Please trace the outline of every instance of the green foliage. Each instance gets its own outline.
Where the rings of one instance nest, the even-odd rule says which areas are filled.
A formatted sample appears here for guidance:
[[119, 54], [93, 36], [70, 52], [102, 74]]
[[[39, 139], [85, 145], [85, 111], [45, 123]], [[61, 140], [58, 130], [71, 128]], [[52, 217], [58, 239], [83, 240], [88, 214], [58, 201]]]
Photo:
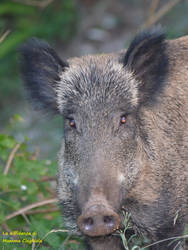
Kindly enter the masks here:
[[43, 38], [49, 39], [53, 37], [53, 39], [58, 38], [66, 41], [70, 39], [74, 31], [76, 14], [75, 9], [75, 4], [74, 0], [55, 1], [51, 4], [45, 8], [39, 8], [36, 6], [32, 6], [26, 5], [19, 3], [14, 2], [10, 0], [2, 0], [0, 4], [0, 30], [10, 29], [10, 36], [9, 34], [5, 42], [1, 43], [0, 58], [1, 58], [13, 51], [17, 45], [27, 38], [31, 36], [37, 36]]
[[[0, 92], [0, 107], [8, 106], [7, 97], [11, 96], [13, 98], [12, 102], [19, 102], [21, 90], [20, 88], [18, 72], [19, 72], [18, 65], [19, 59], [16, 51], [24, 41], [31, 37], [38, 37], [47, 41], [51, 40], [54, 41], [60, 40], [65, 42], [69, 41], [74, 34], [77, 20], [75, 0], [55, 0], [50, 4], [44, 8], [40, 8], [36, 6], [28, 5], [21, 3], [11, 0], [1, 0], [0, 5], [0, 38], [6, 30], [10, 31], [7, 37], [0, 45], [0, 73], [1, 77]], [[41, 0], [37, 2], [42, 2]]]
[[124, 229], [119, 230], [119, 233], [122, 240], [123, 245], [125, 250], [140, 250], [144, 247], [145, 250], [149, 249], [147, 248], [145, 248], [144, 245], [149, 242], [146, 238], [141, 235], [138, 234], [134, 231], [133, 226], [131, 222], [131, 214], [127, 212], [125, 214], [123, 211], [124, 218], [123, 223]]
[[[0, 249], [14, 249], [20, 249], [22, 246], [25, 249], [31, 249], [32, 243], [22, 243], [23, 239], [30, 240], [42, 240], [42, 245], [37, 243], [33, 249], [69, 249], [69, 247], [74, 250], [83, 248], [83, 244], [80, 239], [70, 235], [71, 234], [62, 228], [62, 216], [56, 204], [52, 203], [45, 206], [33, 208], [31, 211], [36, 212], [33, 214], [27, 214], [27, 211], [23, 214], [15, 216], [12, 218], [7, 220], [7, 216], [27, 206], [41, 201], [55, 198], [55, 181], [45, 181], [44, 178], [47, 179], [55, 177], [57, 170], [57, 162], [52, 162], [48, 159], [42, 160], [37, 159], [36, 152], [30, 152], [28, 149], [28, 140], [27, 138], [21, 143], [17, 141], [14, 137], [6, 134], [0, 134], [0, 205], [0, 230]], [[17, 240], [21, 240], [21, 243], [10, 243], [2, 242], [2, 240], [16, 240], [10, 234], [16, 230], [23, 233], [29, 232], [33, 235], [17, 235], [15, 236]], [[22, 119], [19, 115], [15, 115], [12, 120], [15, 122], [22, 120]], [[52, 229], [62, 229], [57, 231], [49, 233]], [[9, 166], [8, 170], [6, 173], [5, 168], [8, 164]], [[46, 209], [51, 209], [51, 212], [45, 212]], [[9, 160], [12, 156], [12, 161]], [[42, 212], [38, 211], [36, 210], [42, 210]]]

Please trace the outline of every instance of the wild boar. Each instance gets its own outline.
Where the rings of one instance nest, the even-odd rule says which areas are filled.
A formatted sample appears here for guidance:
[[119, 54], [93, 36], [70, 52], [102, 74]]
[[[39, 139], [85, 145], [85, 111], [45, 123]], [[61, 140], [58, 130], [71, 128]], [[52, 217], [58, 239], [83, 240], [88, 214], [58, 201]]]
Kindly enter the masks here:
[[[36, 108], [54, 112], [60, 114], [64, 119], [64, 137], [59, 157], [58, 186], [58, 196], [67, 225], [71, 230], [80, 231], [85, 235], [89, 249], [100, 250], [118, 250], [123, 248], [120, 238], [113, 234], [122, 224], [122, 208], [131, 214], [132, 221], [137, 229], [153, 241], [158, 241], [173, 237], [182, 235], [188, 218], [188, 158], [187, 145], [188, 131], [187, 127], [188, 109], [188, 94], [187, 90], [188, 76], [188, 36], [170, 41], [166, 40], [164, 32], [159, 27], [139, 33], [130, 44], [129, 48], [118, 53], [94, 55], [87, 55], [80, 58], [73, 58], [67, 61], [62, 61], [55, 52], [46, 42], [35, 39], [31, 39], [21, 47], [22, 63], [22, 75], [29, 97]], [[177, 242], [164, 241], [151, 247], [151, 249], [169, 250], [177, 247]]]

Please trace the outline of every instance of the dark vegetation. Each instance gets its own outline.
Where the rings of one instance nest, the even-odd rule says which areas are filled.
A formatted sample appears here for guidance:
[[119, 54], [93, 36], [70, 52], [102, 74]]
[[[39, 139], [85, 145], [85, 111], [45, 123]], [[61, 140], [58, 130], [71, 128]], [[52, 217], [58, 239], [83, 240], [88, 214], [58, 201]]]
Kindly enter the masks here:
[[[7, 35], [6, 40], [1, 43], [0, 56], [0, 73], [1, 77], [0, 92], [0, 109], [6, 108], [5, 118], [11, 109], [10, 104], [12, 103], [17, 104], [21, 103], [20, 99], [22, 98], [21, 94], [22, 92], [19, 78], [20, 78], [18, 66], [19, 59], [18, 59], [16, 51], [23, 42], [30, 37], [38, 37], [47, 40], [53, 44], [58, 41], [67, 42], [71, 39], [75, 32], [77, 18], [75, 1], [73, 0], [68, 1], [64, 0], [55, 1], [51, 1], [52, 3], [46, 6], [44, 5], [30, 4], [31, 5], [23, 4], [25, 2], [23, 1], [2, 0], [0, 4], [0, 36]], [[1, 122], [3, 122], [5, 116], [1, 117]], [[11, 103], [9, 98], [11, 95]], [[39, 3], [43, 1], [38, 1]]]
[[[55, 199], [57, 163], [55, 155], [60, 144], [63, 123], [60, 118], [56, 118], [50, 123], [47, 118], [31, 111], [25, 101], [19, 73], [19, 59], [16, 51], [22, 43], [30, 37], [37, 37], [46, 40], [62, 54], [62, 46], [65, 51], [65, 56], [72, 55], [75, 50], [75, 55], [80, 55], [82, 49], [86, 55], [92, 50], [88, 48], [88, 44], [93, 46], [92, 52], [103, 51], [103, 44], [109, 44], [105, 51], [110, 52], [114, 38], [122, 39], [126, 37], [117, 34], [126, 34], [127, 41], [122, 40], [122, 45], [129, 40], [141, 26], [147, 27], [159, 22], [167, 28], [167, 34], [169, 39], [188, 34], [188, 1], [184, 1], [136, 0], [132, 1], [118, 0], [119, 1], [75, 0], [1, 0], [0, 5], [0, 134], [0, 235], [0, 249], [21, 249], [20, 243], [14, 245], [2, 243], [2, 238], [16, 240], [25, 238], [30, 239], [43, 239], [43, 245], [33, 244], [22, 244], [27, 249], [83, 249], [83, 244], [80, 237], [72, 235], [63, 228], [61, 215]], [[15, 230], [22, 232], [36, 232], [38, 235], [31, 236], [9, 235]], [[120, 232], [126, 250], [130, 245], [130, 241], [124, 238], [124, 234]], [[141, 246], [140, 240], [131, 240], [131, 248]], [[106, 32], [110, 34], [110, 38], [105, 36]], [[167, 5], [166, 11], [160, 11]], [[48, 233], [54, 229], [60, 231]], [[167, 4], [174, 2], [174, 6]], [[36, 140], [31, 143], [32, 137]], [[128, 229], [131, 225], [125, 224]], [[3, 236], [3, 232], [9, 234]]]

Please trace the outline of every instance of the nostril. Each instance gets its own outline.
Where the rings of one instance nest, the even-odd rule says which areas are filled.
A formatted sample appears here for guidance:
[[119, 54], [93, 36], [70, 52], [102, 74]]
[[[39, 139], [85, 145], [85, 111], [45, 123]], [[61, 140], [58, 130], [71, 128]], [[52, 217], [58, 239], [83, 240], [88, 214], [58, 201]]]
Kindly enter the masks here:
[[119, 215], [115, 212], [108, 206], [98, 204], [94, 204], [96, 205], [91, 206], [83, 211], [83, 212], [78, 218], [77, 223], [80, 230], [85, 234], [92, 237], [101, 236], [107, 235], [114, 232], [116, 230], [117, 230], [120, 224], [120, 219]]
[[112, 216], [104, 216], [103, 219], [103, 221], [107, 226], [114, 227], [115, 221], [114, 222], [114, 217]]
[[91, 217], [87, 217], [89, 218], [85, 218], [83, 221], [83, 223], [85, 230], [87, 230], [88, 231], [92, 229], [93, 224], [94, 226], [94, 221]]

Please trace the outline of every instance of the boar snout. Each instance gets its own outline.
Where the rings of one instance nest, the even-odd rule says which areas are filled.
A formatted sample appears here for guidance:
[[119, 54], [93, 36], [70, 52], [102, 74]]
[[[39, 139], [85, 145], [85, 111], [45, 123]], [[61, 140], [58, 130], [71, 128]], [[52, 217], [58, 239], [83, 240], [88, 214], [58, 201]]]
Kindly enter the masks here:
[[102, 236], [107, 235], [113, 232], [119, 228], [120, 220], [120, 219], [119, 215], [115, 212], [113, 210], [110, 206], [102, 204], [93, 204], [93, 205], [87, 208], [78, 219], [78, 225], [81, 231], [85, 234], [89, 236]]

